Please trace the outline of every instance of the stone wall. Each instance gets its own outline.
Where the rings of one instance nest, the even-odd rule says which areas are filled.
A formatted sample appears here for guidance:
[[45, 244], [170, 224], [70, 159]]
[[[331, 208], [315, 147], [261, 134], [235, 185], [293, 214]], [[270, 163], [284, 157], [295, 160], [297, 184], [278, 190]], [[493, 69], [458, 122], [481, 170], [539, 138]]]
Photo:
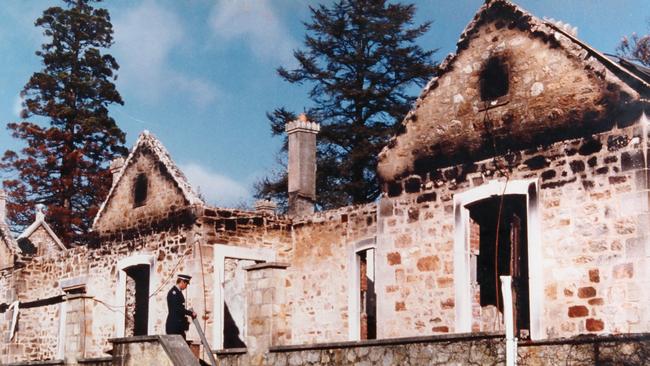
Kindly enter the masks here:
[[[369, 341], [320, 344], [300, 346], [275, 347], [261, 358], [245, 354], [218, 355], [218, 361], [224, 366], [264, 365], [285, 366], [312, 365], [401, 365], [501, 365], [505, 364], [505, 339], [498, 334], [475, 334], [433, 336]], [[517, 349], [518, 364], [532, 366], [568, 365], [575, 366], [587, 366], [605, 364], [646, 365], [650, 355], [650, 333], [629, 335], [548, 340], [544, 342], [520, 342]]]
[[16, 333], [14, 338], [8, 346], [8, 359], [13, 361], [20, 360], [46, 360], [58, 358], [56, 352], [59, 345], [59, 317], [61, 313], [60, 305], [50, 305], [37, 308], [21, 309], [19, 313], [19, 320]]
[[[387, 319], [379, 338], [455, 331], [455, 317], [453, 265], [455, 224], [453, 201], [455, 195], [496, 181], [512, 183], [518, 180], [537, 180], [539, 188], [538, 196], [542, 258], [530, 259], [542, 263], [542, 270], [537, 275], [543, 278], [544, 295], [530, 299], [544, 305], [541, 316], [542, 332], [545, 337], [569, 336], [584, 333], [644, 332], [650, 329], [648, 313], [650, 278], [648, 272], [648, 207], [647, 164], [643, 153], [649, 142], [644, 122], [579, 139], [568, 140], [529, 150], [512, 152], [493, 159], [432, 170], [424, 181], [416, 175], [392, 186], [379, 204], [377, 265], [378, 277], [379, 318]], [[474, 321], [480, 324], [480, 314], [474, 313]]]
[[[184, 206], [188, 203], [180, 190], [170, 177], [164, 165], [157, 161], [147, 147], [142, 147], [132, 159], [130, 164], [126, 169], [120, 179], [120, 183], [115, 188], [94, 228], [96, 231], [103, 232], [122, 231], [128, 229], [142, 229], [153, 222], [164, 221], [173, 211]], [[147, 178], [147, 197], [144, 205], [135, 207], [134, 196], [134, 184], [139, 174], [145, 174]]]
[[[0, 303], [6, 303], [6, 306], [10, 305], [17, 298], [13, 284], [13, 272], [10, 270], [0, 270], [0, 299]], [[6, 340], [8, 335], [11, 321], [11, 314], [8, 310], [4, 312], [0, 313], [0, 362], [9, 362], [9, 348], [6, 344]]]
[[461, 364], [500, 365], [505, 363], [505, 350], [503, 342], [498, 336], [490, 335], [477, 335], [469, 340], [463, 336], [457, 337], [442, 336], [354, 342], [329, 343], [300, 346], [274, 347], [261, 358], [245, 354], [233, 355], [220, 355], [218, 358], [221, 366], [268, 365], [286, 366], [309, 365], [377, 365], [389, 366], [406, 365], [438, 365]]
[[[109, 338], [115, 337], [117, 323], [124, 323], [124, 313], [123, 302], [116, 298], [119, 279], [118, 261], [137, 255], [150, 256], [154, 264], [154, 274], [150, 280], [150, 290], [153, 295], [150, 300], [149, 316], [154, 318], [153, 333], [159, 334], [164, 332], [164, 323], [167, 312], [166, 303], [166, 292], [174, 283], [173, 278], [176, 272], [188, 269], [198, 257], [188, 242], [188, 231], [173, 229], [167, 232], [161, 232], [141, 238], [119, 242], [107, 242], [99, 248], [77, 247], [60, 254], [41, 257], [35, 257], [25, 261], [23, 268], [14, 272], [15, 284], [20, 300], [24, 302], [53, 297], [64, 293], [58, 284], [60, 280], [83, 276], [87, 278], [86, 291], [92, 298], [87, 310], [92, 321], [85, 338], [85, 353], [82, 357], [96, 357], [105, 355], [105, 351], [110, 349]], [[17, 340], [6, 346], [15, 348], [14, 344], [24, 344], [22, 351], [13, 354], [8, 361], [31, 360], [53, 358], [56, 350], [59, 324], [58, 304], [50, 306], [21, 310], [20, 328], [17, 334]], [[6, 333], [2, 332], [0, 342], [4, 346]], [[198, 302], [199, 298], [190, 298], [189, 302]]]
[[[379, 156], [378, 173], [388, 183], [415, 173], [423, 177], [432, 167], [438, 168], [465, 161], [485, 159], [493, 155], [495, 147], [501, 151], [522, 149], [605, 130], [619, 123], [629, 122], [631, 117], [640, 115], [639, 94], [619, 79], [611, 69], [618, 70], [616, 66], [605, 67], [610, 62], [541, 21], [505, 2], [491, 2], [484, 13], [478, 14], [458, 43], [458, 52], [445, 60], [416, 103], [416, 108], [407, 115], [397, 135]], [[490, 84], [505, 83], [505, 94], [496, 98], [486, 98], [482, 93], [482, 82]], [[501, 77], [489, 72], [494, 79], [485, 80], [484, 72], [490, 60], [497, 60], [506, 67]]]
[[524, 365], [578, 365], [582, 366], [599, 365], [646, 365], [650, 359], [650, 334], [632, 334], [613, 336], [603, 336], [597, 337], [587, 336], [570, 339], [558, 339], [539, 342], [520, 342], [518, 349], [518, 363]]
[[[101, 357], [110, 347], [107, 340], [118, 335], [119, 324], [124, 324], [123, 299], [118, 298], [120, 273], [134, 258], [152, 265], [149, 311], [152, 334], [162, 334], [167, 313], [165, 297], [178, 272], [194, 276], [186, 296], [188, 306], [195, 307], [209, 340], [215, 332], [215, 290], [220, 284], [217, 269], [226, 267], [229, 262], [215, 263], [219, 250], [236, 248], [272, 252], [275, 261], [289, 263], [287, 269], [252, 271], [246, 287], [249, 342], [257, 358], [264, 347], [347, 341], [358, 338], [355, 278], [357, 251], [375, 247], [378, 339], [459, 333], [456, 301], [458, 282], [453, 277], [458, 223], [454, 201], [458, 195], [498, 182], [508, 185], [531, 180], [538, 188], [535, 198], [539, 219], [540, 257], [531, 259], [540, 264], [543, 294], [532, 294], [532, 301], [540, 305], [541, 338], [568, 337], [586, 333], [596, 334], [646, 332], [650, 327], [650, 299], [648, 231], [649, 210], [648, 173], [645, 152], [649, 145], [645, 122], [523, 151], [511, 151], [493, 159], [433, 169], [424, 176], [413, 176], [391, 185], [377, 204], [346, 207], [292, 220], [268, 214], [193, 206], [170, 206], [166, 212], [151, 213], [157, 219], [140, 221], [133, 217], [103, 216], [117, 226], [98, 233], [94, 244], [22, 259], [13, 272], [2, 271], [0, 286], [10, 302], [12, 290], [25, 302], [62, 295], [60, 280], [86, 276], [88, 327], [82, 357]], [[11, 344], [6, 343], [7, 322], [0, 322], [0, 355], [3, 361], [56, 358], [60, 306], [52, 304], [22, 311], [18, 336]], [[380, 359], [414, 362], [432, 351], [419, 340], [412, 345], [377, 347]], [[317, 362], [355, 362], [369, 347], [352, 355], [339, 350], [315, 353], [297, 349], [285, 357], [288, 364], [309, 356]], [[488, 329], [484, 310], [473, 298], [469, 331], [479, 332]], [[267, 357], [279, 357], [290, 349], [277, 349]], [[198, 335], [191, 329], [188, 338], [197, 341]], [[400, 358], [404, 352], [413, 354], [413, 359]], [[125, 192], [123, 206], [130, 208]]]
[[286, 269], [289, 264], [279, 263], [260, 263], [246, 268], [247, 272], [245, 313], [247, 317], [248, 329], [246, 340], [246, 346], [250, 354], [261, 354], [266, 352], [272, 345], [287, 344], [293, 335], [289, 320], [290, 315], [289, 308], [289, 302], [286, 296]]
[[43, 225], [40, 225], [34, 232], [29, 235], [29, 239], [36, 249], [36, 255], [39, 256], [54, 254], [62, 250], [47, 231]]
[[[188, 273], [194, 277], [186, 292], [187, 306], [192, 307], [201, 315], [200, 319], [207, 337], [212, 340], [214, 321], [214, 298], [213, 289], [216, 282], [214, 244], [254, 248], [263, 248], [276, 252], [278, 258], [288, 258], [292, 255], [291, 228], [286, 218], [236, 210], [220, 210], [207, 207], [170, 207], [161, 220], [144, 223], [141, 231], [125, 224], [121, 229], [98, 233], [92, 245], [72, 248], [62, 252], [53, 252], [25, 258], [14, 271], [3, 271], [0, 277], [0, 285], [3, 292], [2, 302], [11, 301], [9, 294], [16, 290], [21, 301], [26, 302], [63, 295], [59, 281], [85, 277], [88, 308], [86, 314], [90, 319], [84, 342], [85, 352], [77, 357], [93, 358], [103, 356], [111, 347], [107, 340], [117, 336], [118, 325], [124, 324], [125, 311], [122, 299], [117, 298], [120, 278], [120, 266], [124, 267], [135, 258], [153, 265], [150, 283], [149, 317], [153, 318], [151, 334], [162, 334], [167, 313], [166, 299], [167, 291], [174, 285], [176, 273]], [[58, 304], [21, 311], [20, 328], [18, 334], [20, 340], [6, 345], [7, 322], [0, 322], [0, 354], [3, 362], [56, 358], [60, 317]], [[198, 335], [192, 327], [187, 338], [198, 342]], [[188, 212], [190, 216], [176, 217], [176, 212]], [[78, 351], [66, 346], [70, 354]], [[8, 357], [6, 349], [15, 349]], [[38, 334], [31, 331], [39, 328]]]
[[[199, 301], [195, 301], [195, 309], [200, 314], [206, 310], [207, 318], [201, 322], [208, 339], [213, 340], [215, 321], [220, 314], [214, 314], [215, 304], [214, 287], [218, 280], [217, 268], [224, 268], [226, 263], [215, 263], [214, 258], [219, 255], [218, 250], [224, 246], [251, 249], [264, 249], [274, 252], [277, 261], [284, 261], [292, 254], [291, 229], [290, 222], [287, 218], [254, 212], [230, 209], [221, 209], [206, 207], [201, 210], [198, 217], [195, 238], [202, 243], [200, 256], [196, 255], [197, 265], [190, 267], [190, 272], [196, 276], [189, 290]], [[190, 338], [198, 341], [198, 337], [192, 329], [189, 334]], [[203, 271], [198, 263], [203, 261]], [[203, 282], [207, 291], [202, 292]], [[214, 348], [221, 348], [215, 344]]]
[[291, 265], [288, 269], [286, 284], [287, 296], [291, 310], [290, 321], [292, 332], [289, 344], [298, 344], [331, 341], [341, 341], [349, 339], [348, 321], [349, 315], [348, 303], [350, 294], [350, 279], [352, 274], [351, 261], [354, 255], [355, 245], [369, 241], [374, 243], [376, 231], [376, 209], [374, 203], [363, 206], [355, 206], [319, 213], [300, 222], [295, 223], [293, 236], [294, 244], [293, 256], [288, 260]]
[[399, 198], [382, 198], [379, 204], [378, 224], [377, 275], [378, 318], [383, 326], [378, 329], [378, 338], [387, 338], [453, 332], [454, 308], [453, 277], [453, 213], [450, 194], [441, 190], [434, 190], [431, 184], [430, 189], [422, 193], [408, 193]]

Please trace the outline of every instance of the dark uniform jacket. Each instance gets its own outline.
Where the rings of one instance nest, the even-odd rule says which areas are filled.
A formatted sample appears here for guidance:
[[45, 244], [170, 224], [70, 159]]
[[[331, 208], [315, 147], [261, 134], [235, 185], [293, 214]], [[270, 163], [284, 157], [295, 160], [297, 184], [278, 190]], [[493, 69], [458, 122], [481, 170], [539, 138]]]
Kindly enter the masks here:
[[181, 291], [175, 286], [168, 292], [167, 296], [168, 314], [166, 322], [166, 334], [177, 334], [185, 336], [185, 332], [189, 327], [189, 322], [186, 316], [191, 316], [193, 311], [185, 309], [185, 299]]

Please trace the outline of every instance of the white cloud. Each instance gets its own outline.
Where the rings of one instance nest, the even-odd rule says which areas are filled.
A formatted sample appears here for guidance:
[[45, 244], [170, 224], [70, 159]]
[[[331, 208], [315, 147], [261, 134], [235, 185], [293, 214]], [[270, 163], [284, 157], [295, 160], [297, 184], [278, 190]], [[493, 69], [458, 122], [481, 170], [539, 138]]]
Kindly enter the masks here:
[[209, 83], [200, 79], [179, 75], [171, 75], [169, 82], [171, 87], [188, 95], [195, 104], [200, 107], [205, 107], [221, 97], [219, 90]]
[[271, 5], [271, 0], [218, 0], [212, 11], [210, 18], [210, 26], [216, 36], [225, 41], [244, 41], [253, 53], [262, 60], [270, 59], [285, 64], [293, 63], [292, 53], [296, 45], [289, 32], [281, 22]]
[[187, 40], [187, 36], [180, 18], [173, 12], [150, 0], [147, 0], [117, 16], [114, 22], [115, 38], [114, 46], [116, 57], [121, 66], [118, 82], [130, 90], [140, 98], [152, 103], [159, 101], [163, 95], [175, 92], [183, 93], [198, 106], [205, 106], [218, 98], [219, 92], [214, 85], [174, 69], [170, 63], [170, 59], [173, 51], [181, 47]]
[[211, 171], [207, 168], [197, 163], [191, 162], [187, 164], [181, 164], [180, 168], [184, 173], [188, 180], [195, 190], [200, 193], [208, 203], [224, 207], [233, 207], [251, 201], [251, 195], [243, 185], [224, 175]]
[[12, 107], [12, 111], [15, 117], [20, 119], [22, 118], [21, 113], [23, 109], [23, 105], [24, 99], [22, 96], [18, 95], [15, 99], [13, 104]]

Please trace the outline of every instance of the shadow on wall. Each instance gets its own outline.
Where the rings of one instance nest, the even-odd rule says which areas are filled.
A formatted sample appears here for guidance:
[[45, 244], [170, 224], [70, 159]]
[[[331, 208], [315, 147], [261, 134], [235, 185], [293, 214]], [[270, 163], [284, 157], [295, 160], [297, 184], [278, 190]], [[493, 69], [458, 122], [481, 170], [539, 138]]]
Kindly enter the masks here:
[[231, 348], [245, 348], [246, 344], [240, 339], [240, 331], [236, 323], [231, 314], [227, 304], [224, 304], [224, 333], [223, 337], [224, 341], [223, 347], [226, 349]]

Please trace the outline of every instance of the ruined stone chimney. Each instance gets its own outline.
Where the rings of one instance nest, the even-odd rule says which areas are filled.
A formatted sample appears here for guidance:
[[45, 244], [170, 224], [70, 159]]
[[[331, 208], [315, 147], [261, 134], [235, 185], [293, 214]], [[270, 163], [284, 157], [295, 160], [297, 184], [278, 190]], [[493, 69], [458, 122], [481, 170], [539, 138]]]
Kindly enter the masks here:
[[113, 178], [113, 185], [116, 181], [119, 173], [124, 164], [124, 158], [120, 157], [118, 157], [112, 160], [109, 168]]
[[264, 199], [256, 201], [256, 202], [254, 206], [255, 210], [256, 211], [263, 214], [275, 214], [277, 206], [278, 205], [274, 202], [270, 200], [262, 200]]
[[286, 130], [288, 137], [288, 214], [294, 216], [308, 215], [314, 212], [316, 174], [316, 136], [320, 129], [320, 124], [308, 121], [305, 115], [301, 114], [297, 120], [287, 123]]
[[0, 222], [6, 222], [7, 213], [6, 208], [7, 195], [5, 191], [1, 189], [0, 190]]

